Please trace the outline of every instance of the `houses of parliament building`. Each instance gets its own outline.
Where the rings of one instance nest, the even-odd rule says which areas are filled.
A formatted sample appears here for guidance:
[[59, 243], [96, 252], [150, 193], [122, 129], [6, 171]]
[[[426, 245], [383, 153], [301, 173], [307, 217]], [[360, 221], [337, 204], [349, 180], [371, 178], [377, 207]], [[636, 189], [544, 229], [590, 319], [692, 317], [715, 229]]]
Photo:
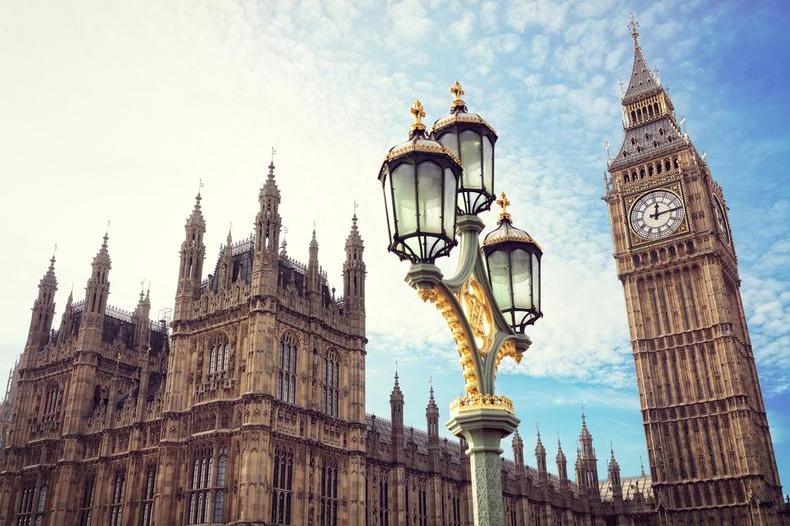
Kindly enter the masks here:
[[[345, 244], [342, 297], [336, 295], [319, 263], [317, 239], [312, 237], [307, 265], [292, 259], [281, 241], [280, 195], [272, 162], [259, 194], [253, 236], [236, 242], [229, 234], [211, 269], [204, 273], [206, 224], [199, 194], [186, 221], [177, 273], [178, 281], [172, 323], [151, 319], [148, 291], [130, 312], [109, 305], [111, 258], [107, 234], [93, 260], [83, 300], [69, 299], [55, 328], [55, 258], [38, 284], [27, 340], [0, 410], [0, 526], [340, 525], [395, 526], [466, 526], [472, 524], [470, 475], [465, 443], [439, 437], [440, 412], [431, 392], [426, 393], [426, 431], [404, 426], [404, 398], [395, 375], [389, 420], [365, 413], [365, 262], [355, 214]], [[549, 473], [546, 448], [538, 434], [533, 467], [527, 465], [520, 435], [512, 436], [512, 459], [501, 462], [507, 526], [778, 525], [790, 523], [783, 499], [740, 295], [737, 265], [723, 197], [706, 164], [676, 123], [672, 102], [645, 62], [634, 24], [634, 67], [623, 101], [625, 139], [619, 154], [609, 162], [605, 197], [611, 219], [617, 271], [624, 288], [649, 458], [649, 472], [623, 477], [612, 450], [605, 457], [606, 480], [599, 480], [599, 460], [583, 415], [572, 476], [561, 443], [556, 446], [556, 475]]]

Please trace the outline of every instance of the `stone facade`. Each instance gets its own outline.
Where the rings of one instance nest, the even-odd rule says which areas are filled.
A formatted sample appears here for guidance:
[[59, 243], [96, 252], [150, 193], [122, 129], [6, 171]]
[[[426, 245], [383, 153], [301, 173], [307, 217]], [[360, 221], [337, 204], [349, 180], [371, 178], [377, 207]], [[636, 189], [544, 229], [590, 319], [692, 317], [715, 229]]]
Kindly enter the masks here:
[[[471, 484], [465, 443], [439, 438], [439, 411], [431, 391], [426, 412], [427, 433], [403, 426], [404, 399], [395, 377], [389, 420], [365, 414], [365, 263], [355, 215], [346, 242], [342, 298], [331, 288], [318, 262], [318, 244], [314, 234], [306, 266], [290, 258], [280, 241], [279, 193], [272, 164], [260, 194], [254, 234], [248, 239], [234, 242], [229, 234], [207, 279], [203, 279], [205, 222], [199, 194], [185, 225], [173, 322], [151, 321], [149, 292], [141, 293], [137, 307], [129, 313], [108, 305], [110, 262], [107, 235], [93, 261], [84, 301], [68, 300], [58, 330], [52, 330], [56, 285], [54, 258], [39, 285], [26, 346], [12, 377], [0, 417], [3, 450], [0, 466], [0, 525], [119, 525], [252, 524], [418, 526], [471, 524]], [[514, 461], [501, 461], [507, 524], [647, 524], [653, 506], [649, 478], [621, 479], [616, 461], [610, 460], [611, 485], [600, 485], [591, 434], [583, 424], [575, 483], [568, 480], [565, 456], [559, 448], [557, 477], [548, 473], [542, 442], [536, 452], [537, 469], [525, 466], [522, 439], [513, 437]]]
[[736, 254], [729, 227], [722, 188], [715, 181], [704, 158], [677, 123], [671, 98], [648, 66], [638, 40], [637, 24], [632, 21], [634, 60], [630, 83], [622, 99], [625, 139], [616, 157], [609, 162], [605, 199], [609, 208], [618, 274], [624, 288], [654, 492], [660, 524], [767, 524], [781, 524], [785, 510], [770, 434], [742, 304]]

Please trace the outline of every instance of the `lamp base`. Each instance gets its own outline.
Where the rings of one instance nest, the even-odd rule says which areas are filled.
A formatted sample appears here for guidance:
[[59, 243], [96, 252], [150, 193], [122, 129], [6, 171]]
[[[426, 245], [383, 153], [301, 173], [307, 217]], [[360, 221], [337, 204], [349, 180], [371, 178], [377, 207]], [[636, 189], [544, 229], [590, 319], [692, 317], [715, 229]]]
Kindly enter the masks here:
[[510, 412], [504, 409], [483, 408], [459, 411], [445, 424], [453, 434], [464, 438], [469, 445], [466, 453], [470, 458], [470, 466], [472, 486], [474, 524], [478, 526], [504, 526], [503, 497], [501, 483], [501, 473], [500, 456], [503, 451], [500, 447], [501, 439], [512, 433], [521, 421]]

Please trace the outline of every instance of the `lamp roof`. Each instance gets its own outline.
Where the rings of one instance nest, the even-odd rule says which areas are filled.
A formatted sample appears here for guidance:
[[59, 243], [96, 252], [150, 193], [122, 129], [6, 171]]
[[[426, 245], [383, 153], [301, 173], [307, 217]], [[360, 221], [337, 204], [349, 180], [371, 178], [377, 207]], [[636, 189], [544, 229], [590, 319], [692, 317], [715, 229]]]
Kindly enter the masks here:
[[449, 91], [455, 96], [450, 108], [450, 114], [436, 121], [433, 125], [431, 133], [435, 134], [443, 129], [455, 124], [478, 124], [488, 129], [488, 131], [496, 137], [496, 132], [493, 128], [483, 117], [476, 113], [472, 113], [468, 112], [465, 102], [460, 97], [465, 93], [459, 81], [455, 81]]
[[491, 247], [501, 243], [514, 242], [529, 243], [533, 245], [542, 253], [542, 249], [530, 234], [523, 230], [513, 226], [510, 214], [506, 208], [511, 204], [503, 191], [497, 201], [501, 208], [498, 224], [498, 227], [486, 235], [483, 244], [484, 248]]
[[436, 141], [432, 140], [427, 136], [424, 125], [421, 120], [425, 115], [423, 107], [419, 100], [416, 100], [410, 110], [414, 118], [414, 122], [411, 127], [408, 140], [391, 148], [388, 152], [384, 160], [384, 164], [413, 153], [422, 153], [443, 155], [453, 162], [456, 166], [460, 168], [460, 159], [452, 152]]

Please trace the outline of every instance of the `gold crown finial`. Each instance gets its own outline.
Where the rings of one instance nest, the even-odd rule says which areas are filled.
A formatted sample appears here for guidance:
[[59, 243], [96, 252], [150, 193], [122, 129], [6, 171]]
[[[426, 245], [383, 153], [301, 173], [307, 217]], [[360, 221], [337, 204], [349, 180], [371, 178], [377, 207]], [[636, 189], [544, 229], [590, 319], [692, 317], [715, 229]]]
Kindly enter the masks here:
[[425, 126], [422, 122], [422, 118], [426, 117], [423, 104], [417, 99], [416, 99], [410, 110], [411, 114], [413, 115], [414, 121], [411, 127], [412, 131], [425, 131]]
[[465, 106], [465, 102], [463, 101], [462, 97], [465, 93], [461, 84], [457, 79], [450, 88], [450, 92], [453, 94], [454, 98], [451, 108], [459, 108]]
[[509, 221], [511, 219], [511, 215], [507, 209], [510, 204], [511, 204], [505, 193], [501, 191], [500, 197], [495, 201], [501, 208], [499, 215], [499, 220], [501, 221], [505, 220]]

